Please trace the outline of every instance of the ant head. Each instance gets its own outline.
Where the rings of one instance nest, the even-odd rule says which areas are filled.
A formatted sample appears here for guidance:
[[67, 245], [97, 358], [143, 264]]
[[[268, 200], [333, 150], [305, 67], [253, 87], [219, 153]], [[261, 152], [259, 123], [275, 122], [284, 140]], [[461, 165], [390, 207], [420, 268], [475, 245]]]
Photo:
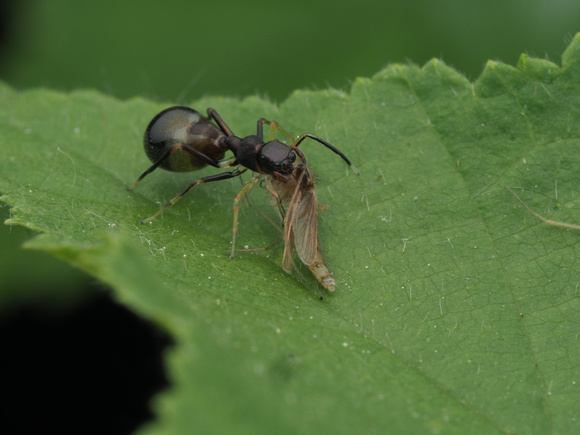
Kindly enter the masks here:
[[293, 173], [293, 166], [296, 156], [292, 148], [276, 140], [265, 143], [257, 136], [250, 136], [240, 139], [234, 136], [231, 136], [226, 139], [228, 145], [235, 155], [239, 163], [252, 171], [261, 173], [271, 175], [275, 172], [286, 175]]
[[272, 174], [275, 172], [286, 175], [293, 173], [293, 164], [296, 158], [296, 155], [290, 147], [277, 140], [275, 140], [265, 143], [258, 153], [256, 165], [259, 173]]

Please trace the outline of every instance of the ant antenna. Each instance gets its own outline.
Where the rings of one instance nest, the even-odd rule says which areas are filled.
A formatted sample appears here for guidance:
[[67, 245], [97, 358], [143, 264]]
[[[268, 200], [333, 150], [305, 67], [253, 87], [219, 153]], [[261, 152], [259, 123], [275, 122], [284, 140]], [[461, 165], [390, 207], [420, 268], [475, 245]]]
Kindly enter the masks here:
[[360, 175], [360, 172], [358, 170], [342, 152], [334, 146], [322, 139], [316, 136], [309, 133], [305, 133], [298, 138], [294, 145], [296, 148], [307, 138], [312, 139], [320, 143], [341, 157], [351, 168], [356, 175]]

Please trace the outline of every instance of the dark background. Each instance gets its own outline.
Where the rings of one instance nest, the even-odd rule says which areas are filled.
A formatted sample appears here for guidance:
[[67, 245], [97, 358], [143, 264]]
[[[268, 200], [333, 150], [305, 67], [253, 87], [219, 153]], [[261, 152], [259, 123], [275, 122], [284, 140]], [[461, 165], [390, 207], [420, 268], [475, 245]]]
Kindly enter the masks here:
[[[142, 97], [173, 104], [186, 104], [208, 94], [244, 97], [254, 94], [280, 103], [295, 89], [348, 88], [357, 76], [369, 77], [393, 62], [422, 64], [436, 56], [475, 81], [489, 58], [515, 65], [521, 52], [560, 63], [560, 55], [579, 28], [580, 2], [573, 0], [436, 0], [408, 0], [400, 3], [375, 0], [320, 2], [298, 0], [282, 5], [267, 1], [153, 1], [5, 0], [0, 2], [0, 79], [19, 89], [46, 87], [64, 91], [90, 87], [121, 99]], [[115, 334], [115, 330], [131, 331], [140, 321], [108, 299], [94, 296], [96, 286], [86, 275], [41, 253], [19, 249], [20, 244], [34, 234], [22, 228], [0, 225], [0, 333], [1, 347], [0, 372], [9, 370], [16, 389], [12, 390], [2, 384], [1, 402], [16, 404], [22, 413], [3, 407], [3, 412], [29, 423], [7, 433], [53, 433], [50, 418], [56, 410], [83, 403], [96, 413], [83, 419], [82, 431], [69, 420], [70, 431], [58, 425], [58, 433], [89, 433], [86, 422], [99, 434], [101, 421], [107, 433], [127, 433], [149, 415], [146, 411], [120, 413], [136, 420], [121, 424], [121, 414], [97, 407], [104, 397], [134, 397], [144, 409], [148, 396], [165, 382], [162, 373], [157, 377], [146, 371], [146, 378], [151, 380], [150, 388], [136, 389], [144, 381], [133, 375], [128, 385], [114, 379], [128, 379], [122, 368], [127, 367], [132, 374], [136, 363], [129, 357], [151, 352], [156, 358], [169, 341], [160, 334], [137, 325], [131, 334]], [[30, 400], [39, 393], [69, 388], [73, 379], [92, 387], [74, 389], [70, 403], [59, 402], [49, 394], [44, 405]], [[44, 409], [38, 428], [29, 426], [35, 409]], [[102, 351], [95, 356], [79, 347], [83, 342]], [[0, 209], [1, 221], [9, 217], [7, 206]], [[110, 380], [119, 390], [104, 382], [91, 382], [95, 379]], [[27, 393], [17, 400], [11, 394], [23, 391]], [[150, 368], [160, 366], [160, 360], [153, 358]], [[75, 371], [64, 362], [77, 361]]]

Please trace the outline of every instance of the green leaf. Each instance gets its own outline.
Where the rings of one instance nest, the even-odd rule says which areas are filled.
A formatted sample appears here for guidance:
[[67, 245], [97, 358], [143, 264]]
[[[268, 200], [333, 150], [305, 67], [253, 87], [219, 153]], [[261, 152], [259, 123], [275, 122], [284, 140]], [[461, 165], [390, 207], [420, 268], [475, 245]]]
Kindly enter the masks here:
[[[422, 67], [393, 65], [370, 79], [357, 79], [349, 94], [333, 91], [297, 91], [279, 107], [259, 99], [206, 98], [191, 104], [199, 110], [214, 106], [238, 135], [254, 134], [257, 118], [276, 119], [289, 131], [316, 133], [342, 150], [362, 172], [360, 178], [349, 172], [341, 160], [313, 141], [302, 146], [317, 177], [319, 202], [331, 206], [319, 218], [320, 243], [337, 281], [337, 293], [329, 296], [304, 269], [307, 283], [282, 271], [280, 246], [267, 252], [239, 254], [232, 262], [226, 254], [231, 238], [233, 197], [240, 187], [238, 179], [200, 186], [148, 226], [138, 225], [195, 178], [217, 172], [210, 169], [184, 175], [155, 171], [134, 192], [125, 190], [149, 164], [140, 146], [144, 127], [158, 111], [168, 106], [139, 99], [121, 102], [88, 90], [66, 94], [40, 89], [20, 93], [0, 85], [0, 187], [3, 202], [12, 206], [9, 222], [42, 232], [26, 246], [49, 252], [112, 285], [120, 301], [168, 330], [178, 343], [167, 356], [173, 387], [155, 400], [158, 420], [140, 431], [144, 434], [221, 433], [538, 433], [567, 434], [579, 432], [580, 385], [578, 232], [546, 225], [529, 214], [502, 186], [511, 186], [532, 209], [553, 220], [580, 223], [579, 157], [580, 35], [563, 54], [562, 66], [522, 55], [517, 68], [490, 61], [475, 84], [436, 59]], [[255, 210], [244, 206], [240, 220], [240, 244], [261, 248], [280, 236]], [[257, 188], [250, 196], [259, 208], [273, 214], [266, 191]]]

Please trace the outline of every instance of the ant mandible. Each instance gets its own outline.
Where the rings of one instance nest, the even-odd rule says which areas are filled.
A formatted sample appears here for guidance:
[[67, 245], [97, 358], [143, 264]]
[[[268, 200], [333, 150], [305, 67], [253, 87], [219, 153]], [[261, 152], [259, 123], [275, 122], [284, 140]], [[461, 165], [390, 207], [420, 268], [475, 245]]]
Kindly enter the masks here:
[[[248, 170], [252, 171], [252, 177], [242, 188], [234, 198], [234, 217], [232, 247], [230, 258], [234, 258], [238, 227], [239, 204], [243, 197], [251, 191], [264, 175], [270, 175], [277, 179], [283, 179], [292, 174], [299, 145], [307, 138], [313, 139], [337, 154], [358, 174], [348, 158], [337, 148], [313, 134], [305, 133], [295, 139], [275, 121], [269, 121], [262, 118], [257, 121], [257, 134], [241, 138], [235, 135], [215, 110], [211, 108], [207, 109], [207, 118], [195, 110], [182, 106], [174, 106], [162, 111], [153, 118], [145, 132], [143, 143], [146, 154], [153, 163], [128, 190], [134, 189], [143, 178], [159, 167], [173, 172], [186, 172], [200, 169], [208, 165], [218, 168], [237, 166], [234, 170], [204, 177], [192, 182], [177, 196], [169, 201], [154, 215], [141, 221], [142, 224], [150, 222], [159, 216], [165, 209], [174, 204], [197, 185], [237, 177]], [[290, 147], [275, 138], [277, 130], [292, 141]], [[263, 129], [264, 123], [270, 126], [267, 143], [264, 140]], [[223, 159], [228, 150], [233, 153], [233, 157]]]

